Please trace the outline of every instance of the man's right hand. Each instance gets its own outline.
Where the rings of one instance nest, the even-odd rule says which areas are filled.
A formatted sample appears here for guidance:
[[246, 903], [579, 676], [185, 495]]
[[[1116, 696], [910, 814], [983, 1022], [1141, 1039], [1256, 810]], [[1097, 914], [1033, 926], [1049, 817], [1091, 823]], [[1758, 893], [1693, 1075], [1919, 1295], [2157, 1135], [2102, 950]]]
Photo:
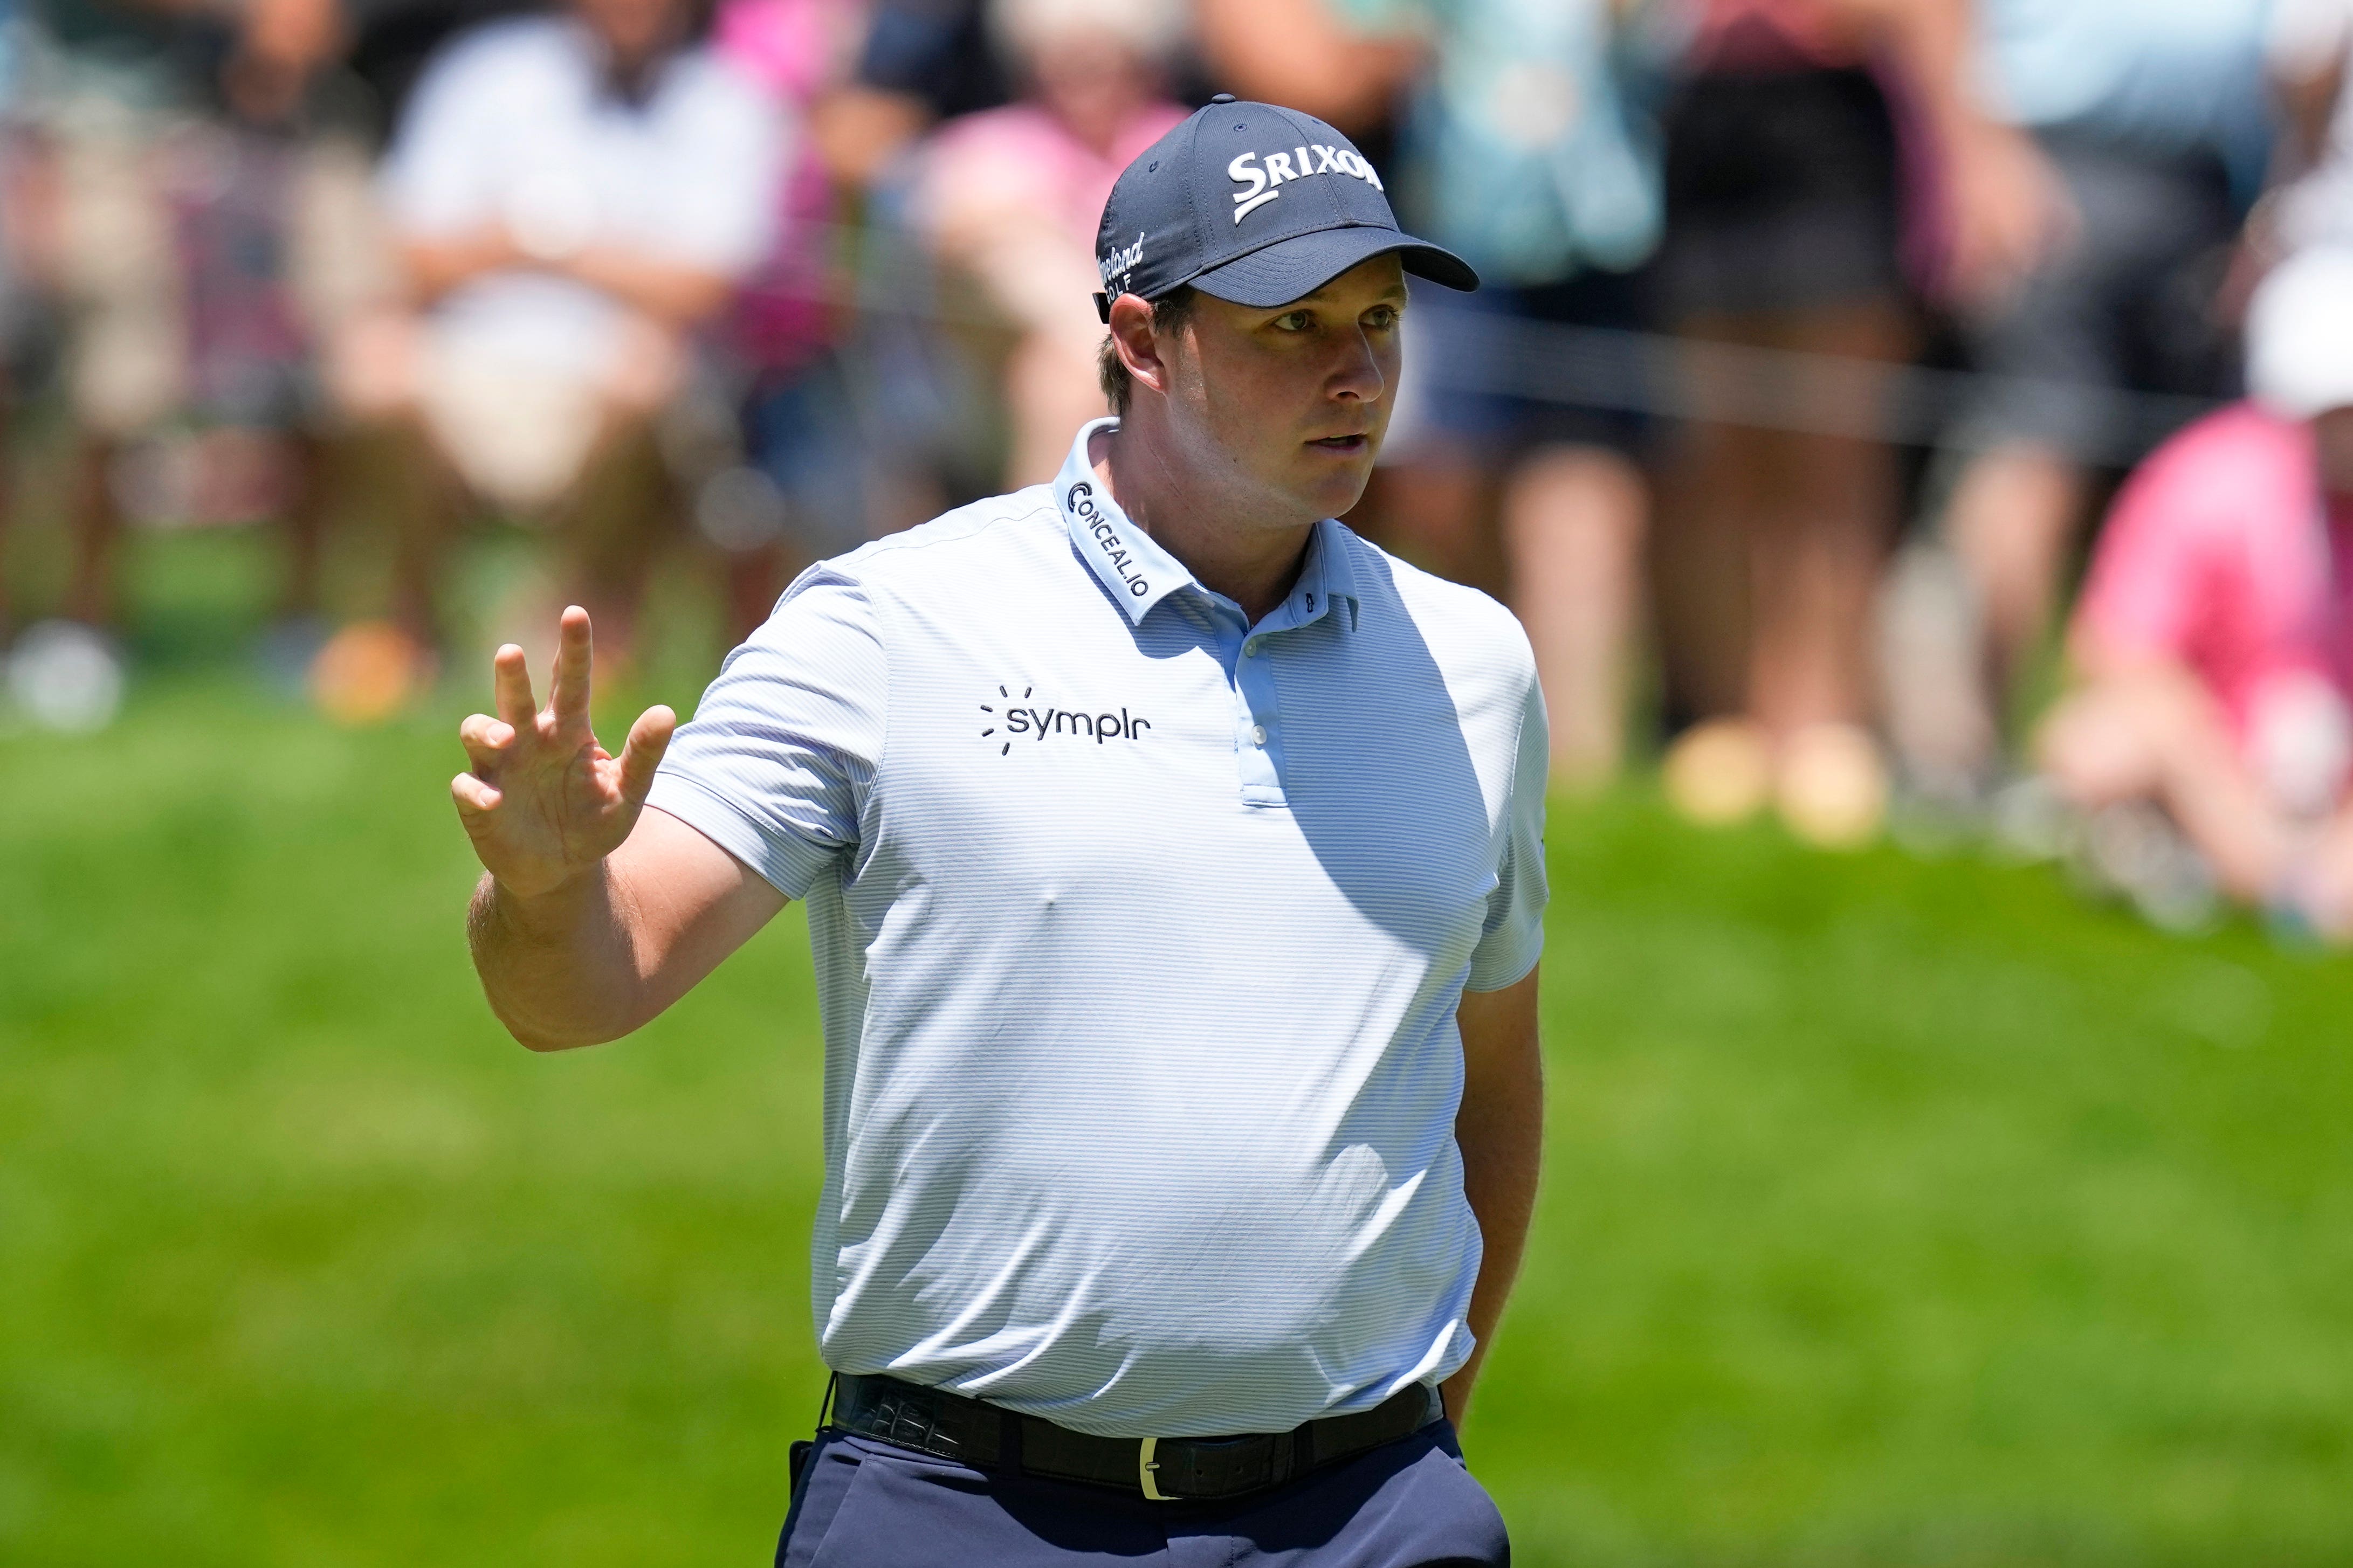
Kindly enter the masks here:
[[564, 613], [549, 706], [537, 710], [522, 649], [512, 644], [498, 649], [493, 664], [496, 718], [477, 712], [461, 724], [459, 733], [473, 765], [451, 783], [453, 799], [480, 861], [502, 888], [527, 900], [554, 891], [594, 869], [630, 836], [677, 721], [670, 708], [655, 705], [638, 718], [617, 759], [597, 743], [590, 721], [591, 625], [587, 612], [575, 605]]

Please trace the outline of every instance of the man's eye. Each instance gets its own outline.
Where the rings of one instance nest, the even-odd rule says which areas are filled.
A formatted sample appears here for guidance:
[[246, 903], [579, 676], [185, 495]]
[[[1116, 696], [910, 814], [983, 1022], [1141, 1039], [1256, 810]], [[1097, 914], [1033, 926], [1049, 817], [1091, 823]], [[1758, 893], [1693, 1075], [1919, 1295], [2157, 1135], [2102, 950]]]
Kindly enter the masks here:
[[1306, 331], [1313, 321], [1312, 312], [1303, 310], [1288, 312], [1275, 320], [1274, 324], [1278, 330], [1289, 332], [1295, 332]]
[[1365, 324], [1372, 330], [1385, 331], [1396, 328], [1401, 318], [1401, 311], [1392, 306], [1379, 306], [1367, 312]]

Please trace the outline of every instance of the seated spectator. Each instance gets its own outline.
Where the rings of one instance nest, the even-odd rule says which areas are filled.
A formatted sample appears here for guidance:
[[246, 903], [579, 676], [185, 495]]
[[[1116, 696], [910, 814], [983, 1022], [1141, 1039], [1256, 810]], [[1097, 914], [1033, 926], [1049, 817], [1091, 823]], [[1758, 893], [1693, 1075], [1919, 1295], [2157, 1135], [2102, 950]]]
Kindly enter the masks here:
[[19, 682], [45, 723], [102, 724], [122, 686], [113, 637], [121, 611], [120, 557], [129, 519], [241, 521], [272, 517], [284, 525], [288, 572], [280, 610], [301, 618], [316, 609], [319, 510], [309, 390], [311, 342], [301, 295], [315, 249], [300, 231], [338, 163], [305, 110], [307, 90], [339, 43], [333, 0], [258, 0], [224, 11], [170, 4], [39, 0], [8, 21], [10, 49], [22, 55], [9, 82], [5, 229], [11, 282], [54, 314], [62, 336], [62, 387], [74, 424], [65, 623], [42, 628], [39, 646], [77, 673], [55, 689], [86, 696], [48, 701], [39, 659], [19, 663]]
[[[385, 197], [412, 282], [413, 310], [353, 335], [340, 366], [339, 388], [354, 412], [392, 420], [424, 441], [465, 497], [551, 526], [562, 542], [570, 595], [596, 614], [602, 652], [626, 657], [647, 570], [672, 513], [671, 488], [655, 437], [659, 418], [682, 387], [695, 330], [716, 315], [767, 247], [783, 150], [779, 115], [770, 98], [698, 41], [693, 0], [578, 0], [561, 14], [494, 23], [459, 38], [420, 81], [386, 163]], [[395, 615], [412, 638], [434, 640], [439, 565], [462, 497], [421, 488], [409, 505]]]
[[19, 103], [36, 167], [17, 191], [20, 210], [10, 215], [63, 330], [63, 385], [75, 426], [71, 567], [64, 608], [68, 618], [90, 629], [98, 657], [113, 657], [95, 630], [113, 631], [120, 610], [116, 562], [123, 521], [113, 474], [122, 449], [180, 409], [188, 395], [187, 324], [170, 197], [164, 177], [169, 139], [206, 92], [188, 57], [185, 24], [161, 5], [102, 5], [81, 0], [40, 0], [27, 8], [21, 37], [29, 57]]
[[[2338, 940], [2353, 938], [2353, 822], [2346, 790], [2353, 752], [2353, 251], [2315, 251], [2287, 263], [2261, 287], [2250, 313], [2248, 374], [2254, 398], [2204, 419], [2160, 447], [2122, 490], [2099, 544], [2069, 641], [2076, 684], [2042, 728], [2039, 748], [2047, 774], [2068, 802], [2089, 813], [2158, 807], [2229, 894], [2286, 913]], [[2096, 866], [2137, 897], [2136, 865]]]
[[1103, 329], [1089, 301], [1100, 286], [1093, 258], [1097, 222], [1114, 182], [1124, 165], [1185, 118], [1186, 110], [1163, 96], [1159, 68], [1181, 38], [1182, 13], [1166, 0], [996, 0], [990, 21], [1018, 67], [1025, 97], [1016, 103], [963, 117], [944, 126], [930, 148], [916, 199], [918, 220], [938, 257], [974, 277], [1019, 334], [1005, 368], [1006, 413], [1012, 431], [1005, 483], [1017, 486], [1049, 480], [1060, 465], [1076, 426], [1104, 413], [1093, 366]]

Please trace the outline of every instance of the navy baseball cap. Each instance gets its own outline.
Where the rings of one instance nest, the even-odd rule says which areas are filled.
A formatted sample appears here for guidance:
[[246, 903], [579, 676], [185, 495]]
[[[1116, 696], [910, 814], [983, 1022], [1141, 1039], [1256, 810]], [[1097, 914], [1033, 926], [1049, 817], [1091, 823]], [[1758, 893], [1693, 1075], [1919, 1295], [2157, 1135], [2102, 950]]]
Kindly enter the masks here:
[[1126, 292], [1154, 300], [1187, 284], [1233, 303], [1264, 309], [1301, 299], [1370, 257], [1398, 253], [1406, 271], [1462, 291], [1480, 286], [1475, 270], [1451, 252], [1399, 231], [1377, 173], [1345, 137], [1321, 121], [1296, 110], [1219, 95], [1147, 149], [1122, 172], [1098, 225], [1097, 257], [1104, 291], [1095, 296], [1099, 313], [1108, 321], [1110, 300]]

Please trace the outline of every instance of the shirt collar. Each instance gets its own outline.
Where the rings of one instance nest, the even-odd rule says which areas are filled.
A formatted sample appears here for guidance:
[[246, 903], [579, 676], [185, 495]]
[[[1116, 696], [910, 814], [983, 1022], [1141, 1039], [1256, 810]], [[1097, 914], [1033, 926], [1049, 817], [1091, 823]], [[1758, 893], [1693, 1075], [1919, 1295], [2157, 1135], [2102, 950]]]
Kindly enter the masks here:
[[1120, 420], [1110, 416], [1082, 426], [1052, 489], [1074, 548], [1134, 623], [1139, 624], [1153, 606], [1183, 586], [1196, 585], [1192, 574], [1140, 529], [1135, 528], [1097, 478], [1089, 456], [1091, 441], [1099, 433], [1116, 432]]
[[[1052, 489], [1074, 548], [1112, 596], [1124, 608], [1132, 623], [1139, 624], [1155, 604], [1187, 586], [1206, 595], [1189, 571], [1133, 522], [1100, 482], [1090, 457], [1091, 441], [1099, 433], [1115, 433], [1121, 421], [1108, 416], [1082, 426]], [[1314, 527], [1300, 577], [1287, 603], [1295, 607], [1297, 625], [1320, 617], [1334, 600], [1346, 600], [1353, 630], [1360, 604], [1345, 525], [1325, 518]]]
[[1360, 600], [1351, 555], [1349, 530], [1335, 519], [1320, 520], [1312, 533], [1307, 557], [1302, 571], [1299, 588], [1309, 591], [1305, 604], [1309, 620], [1323, 614], [1327, 605], [1345, 599], [1349, 608], [1348, 629], [1354, 630], [1360, 609]]

